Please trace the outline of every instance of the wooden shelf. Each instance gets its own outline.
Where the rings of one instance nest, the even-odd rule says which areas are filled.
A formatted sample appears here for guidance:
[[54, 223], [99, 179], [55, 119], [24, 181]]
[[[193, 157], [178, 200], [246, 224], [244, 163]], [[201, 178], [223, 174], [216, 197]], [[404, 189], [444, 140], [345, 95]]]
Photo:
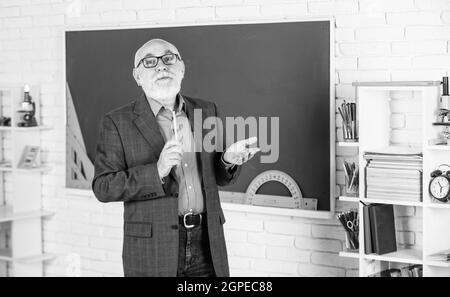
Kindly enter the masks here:
[[[395, 87], [405, 88], [405, 90], [410, 90], [412, 86], [413, 87], [421, 87], [436, 86], [440, 86], [441, 82], [439, 81], [393, 81], [373, 82], [352, 82], [352, 86], [367, 87], [382, 87], [383, 90], [390, 90], [390, 88]], [[398, 89], [393, 89], [396, 90]]]
[[374, 254], [364, 255], [364, 259], [383, 261], [403, 263], [418, 264], [423, 264], [422, 253], [423, 252], [419, 250], [409, 249], [399, 249], [398, 251], [382, 255], [378, 255]]
[[356, 197], [344, 196], [340, 196], [339, 199], [340, 201], [349, 202], [355, 202], [355, 203], [359, 202], [360, 198]]
[[390, 204], [395, 205], [410, 206], [414, 206], [421, 207], [425, 204], [422, 202], [409, 201], [399, 200], [382, 199], [378, 199], [360, 198], [356, 197], [340, 196], [339, 199], [340, 201], [351, 202], [357, 202], [361, 201], [367, 203], [371, 203]]
[[24, 257], [13, 257], [10, 249], [0, 249], [0, 261], [13, 262], [25, 264], [31, 264], [35, 263], [48, 261], [56, 258], [58, 256], [55, 254], [44, 253], [42, 254]]
[[359, 257], [359, 251], [341, 251], [340, 253], [339, 251], [339, 256], [350, 258], [353, 258], [358, 259]]
[[16, 131], [20, 132], [35, 131], [51, 130], [52, 128], [52, 126], [44, 125], [40, 126], [32, 127], [16, 127], [4, 126], [0, 126], [0, 131]]
[[430, 150], [445, 151], [450, 151], [450, 145], [429, 145], [425, 147], [427, 148], [426, 149]]
[[423, 205], [427, 205], [425, 206], [432, 208], [449, 209], [450, 209], [450, 203], [444, 204], [446, 203], [441, 203], [431, 202]]
[[53, 169], [49, 166], [47, 166], [43, 165], [45, 166], [41, 166], [34, 168], [27, 169], [17, 168], [13, 169], [14, 172], [45, 172], [50, 171]]
[[43, 253], [43, 254], [26, 257], [19, 258], [14, 261], [25, 264], [33, 264], [33, 263], [49, 261], [54, 259], [58, 256], [55, 254], [47, 253]]
[[0, 171], [20, 172], [45, 172], [50, 171], [53, 169], [49, 166], [47, 166], [43, 165], [45, 166], [41, 166], [34, 168], [26, 169], [11, 167], [0, 167]]
[[338, 142], [338, 146], [343, 147], [359, 147], [359, 142]]
[[54, 214], [53, 212], [43, 210], [24, 212], [14, 212], [9, 209], [4, 207], [0, 207], [0, 223], [4, 223], [5, 222], [21, 220], [33, 218], [44, 217], [50, 216]]
[[395, 205], [410, 206], [414, 206], [421, 207], [425, 204], [422, 202], [411, 201], [399, 200], [383, 199], [363, 198], [358, 199], [362, 202], [371, 203], [390, 204]]
[[425, 265], [427, 265], [439, 267], [450, 268], [450, 262], [441, 261], [437, 261], [427, 260], [425, 261]]

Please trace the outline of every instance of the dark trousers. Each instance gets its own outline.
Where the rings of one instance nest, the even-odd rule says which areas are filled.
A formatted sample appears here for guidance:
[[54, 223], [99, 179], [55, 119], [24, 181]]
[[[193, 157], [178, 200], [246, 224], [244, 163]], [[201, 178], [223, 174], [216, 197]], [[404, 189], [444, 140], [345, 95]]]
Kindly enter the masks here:
[[190, 229], [185, 228], [184, 224], [179, 224], [179, 250], [177, 276], [180, 277], [214, 277], [215, 273], [212, 261], [207, 228], [206, 224], [203, 224]]

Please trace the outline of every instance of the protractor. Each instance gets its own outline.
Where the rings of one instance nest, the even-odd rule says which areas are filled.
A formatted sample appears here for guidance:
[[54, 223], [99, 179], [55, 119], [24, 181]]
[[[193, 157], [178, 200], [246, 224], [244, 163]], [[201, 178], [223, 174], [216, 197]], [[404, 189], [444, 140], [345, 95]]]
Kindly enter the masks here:
[[253, 179], [247, 189], [246, 194], [246, 203], [251, 204], [258, 190], [263, 184], [271, 181], [275, 181], [280, 183], [284, 185], [289, 191], [296, 207], [301, 209], [303, 196], [301, 191], [299, 187], [293, 178], [287, 174], [281, 171], [277, 170], [269, 170], [261, 173]]

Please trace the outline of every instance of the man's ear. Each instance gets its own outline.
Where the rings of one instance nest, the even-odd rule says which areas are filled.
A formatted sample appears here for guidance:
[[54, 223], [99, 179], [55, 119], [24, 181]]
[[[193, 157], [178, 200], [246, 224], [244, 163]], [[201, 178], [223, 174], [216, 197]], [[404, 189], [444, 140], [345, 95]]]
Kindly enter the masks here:
[[138, 86], [141, 86], [140, 80], [140, 76], [137, 69], [135, 68], [134, 67], [132, 73], [135, 80]]
[[183, 60], [179, 61], [183, 64], [182, 65], [181, 71], [183, 75], [183, 79], [184, 78], [185, 72], [185, 64]]

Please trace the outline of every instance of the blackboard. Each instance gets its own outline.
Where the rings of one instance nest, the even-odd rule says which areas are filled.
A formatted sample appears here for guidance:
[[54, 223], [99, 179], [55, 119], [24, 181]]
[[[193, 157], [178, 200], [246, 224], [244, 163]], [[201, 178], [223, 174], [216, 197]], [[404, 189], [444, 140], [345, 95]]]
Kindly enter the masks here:
[[[280, 124], [279, 139], [280, 152], [278, 161], [273, 164], [261, 164], [257, 157], [245, 165], [238, 181], [222, 190], [244, 193], [254, 177], [263, 171], [274, 169], [283, 171], [293, 177], [300, 187], [304, 197], [319, 198], [318, 210], [329, 210], [330, 204], [330, 21], [292, 22], [214, 25], [79, 31], [66, 31], [66, 79], [70, 90], [89, 159], [94, 160], [99, 124], [102, 116], [109, 111], [136, 99], [141, 92], [132, 76], [134, 54], [141, 45], [153, 38], [162, 38], [174, 44], [179, 50], [186, 65], [186, 74], [182, 86], [182, 94], [215, 102], [222, 116], [232, 116], [279, 117]], [[264, 194], [285, 194], [279, 186], [269, 183], [261, 188]]]

